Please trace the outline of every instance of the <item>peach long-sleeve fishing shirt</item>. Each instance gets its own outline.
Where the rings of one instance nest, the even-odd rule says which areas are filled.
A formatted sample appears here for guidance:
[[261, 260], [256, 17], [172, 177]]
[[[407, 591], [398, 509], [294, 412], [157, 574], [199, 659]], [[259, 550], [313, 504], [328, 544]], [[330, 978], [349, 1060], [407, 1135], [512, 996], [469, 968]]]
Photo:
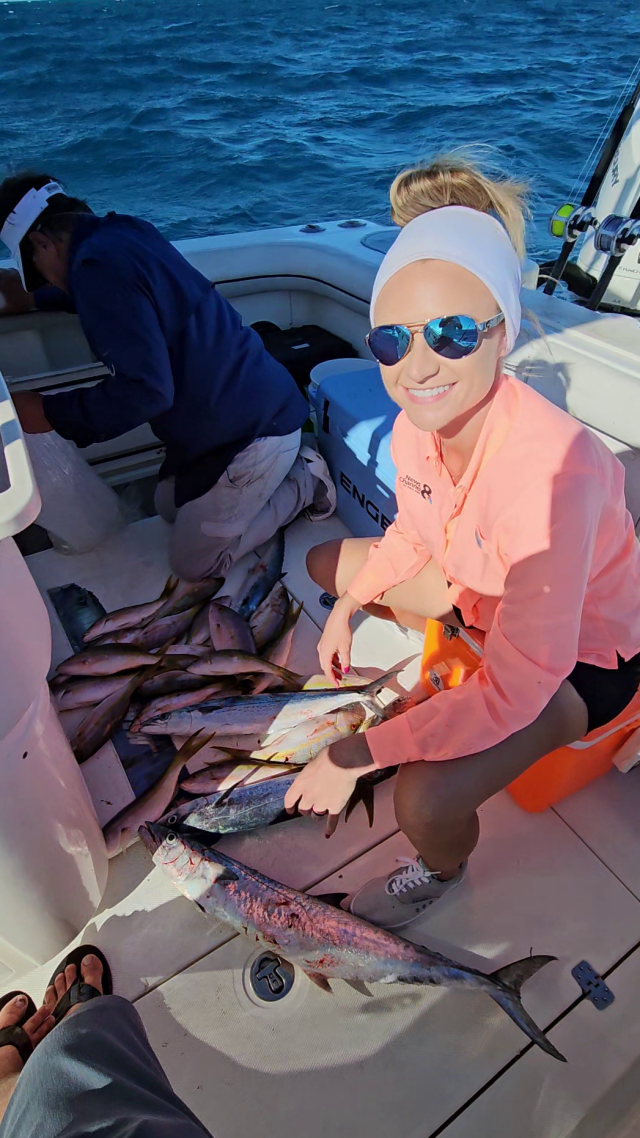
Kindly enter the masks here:
[[482, 667], [460, 687], [441, 692], [401, 716], [366, 732], [374, 762], [381, 767], [414, 760], [446, 760], [481, 752], [533, 722], [579, 660], [607, 668], [617, 667], [617, 653], [627, 660], [640, 650], [640, 548], [624, 498], [624, 467], [592, 432], [520, 381], [502, 375], [469, 466], [456, 485], [443, 464], [437, 434], [419, 431], [401, 411], [393, 428], [392, 452], [397, 471], [398, 515], [348, 589], [362, 605], [379, 598], [386, 589], [413, 578], [433, 556], [447, 577], [451, 602], [461, 610], [465, 622], [487, 632]]

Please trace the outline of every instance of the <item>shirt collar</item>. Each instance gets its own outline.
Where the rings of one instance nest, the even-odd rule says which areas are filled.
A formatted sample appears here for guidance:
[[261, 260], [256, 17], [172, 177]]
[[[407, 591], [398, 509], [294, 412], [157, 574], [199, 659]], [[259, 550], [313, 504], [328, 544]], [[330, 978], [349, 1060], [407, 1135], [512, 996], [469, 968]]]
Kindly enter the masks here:
[[[512, 393], [508, 375], [502, 374], [497, 377], [493, 398], [470, 461], [456, 487], [468, 491], [482, 469], [501, 447], [508, 433], [513, 413], [512, 406]], [[442, 464], [441, 440], [438, 432], [428, 432], [427, 452], [437, 463]]]

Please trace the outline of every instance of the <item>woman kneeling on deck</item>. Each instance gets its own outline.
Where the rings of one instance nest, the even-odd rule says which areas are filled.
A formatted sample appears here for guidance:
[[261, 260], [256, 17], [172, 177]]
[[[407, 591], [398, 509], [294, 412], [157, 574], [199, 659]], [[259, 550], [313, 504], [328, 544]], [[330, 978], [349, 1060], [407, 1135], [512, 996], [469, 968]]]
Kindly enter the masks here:
[[398, 515], [381, 540], [353, 539], [328, 543], [311, 550], [307, 565], [315, 582], [338, 597], [318, 647], [323, 671], [334, 681], [350, 667], [351, 619], [360, 608], [423, 631], [426, 617], [486, 632], [482, 667], [459, 687], [443, 691], [399, 717], [324, 749], [296, 779], [285, 803], [305, 813], [328, 814], [331, 830], [361, 774], [376, 768], [400, 764], [395, 793], [396, 821], [418, 851], [417, 859], [368, 884], [350, 900], [352, 912], [389, 928], [404, 926], [461, 880], [479, 834], [478, 807], [541, 757], [617, 717], [634, 696], [640, 681], [640, 550], [624, 500], [624, 467], [591, 431], [501, 368], [518, 335], [524, 226], [520, 186], [510, 181], [493, 182], [467, 163], [445, 159], [398, 176], [391, 190], [392, 212], [402, 231], [381, 264], [373, 289], [369, 343], [389, 395], [401, 409], [393, 430], [392, 454], [397, 468]]

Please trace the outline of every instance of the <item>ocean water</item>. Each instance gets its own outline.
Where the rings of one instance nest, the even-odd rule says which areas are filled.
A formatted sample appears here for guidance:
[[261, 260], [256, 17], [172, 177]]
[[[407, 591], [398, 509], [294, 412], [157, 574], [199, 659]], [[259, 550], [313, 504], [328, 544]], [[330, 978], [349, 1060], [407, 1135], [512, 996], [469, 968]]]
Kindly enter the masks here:
[[401, 6], [382, 0], [115, 0], [9, 0], [0, 4], [0, 176], [35, 166], [62, 180], [98, 212], [114, 209], [147, 217], [171, 238], [352, 216], [388, 221], [388, 187], [397, 170], [443, 148], [480, 143], [501, 167], [531, 180], [534, 218], [528, 243], [537, 256], [555, 248], [546, 231], [548, 213], [571, 194], [637, 59], [640, 21], [636, 4], [617, 0], [489, 0], [415, 0]]

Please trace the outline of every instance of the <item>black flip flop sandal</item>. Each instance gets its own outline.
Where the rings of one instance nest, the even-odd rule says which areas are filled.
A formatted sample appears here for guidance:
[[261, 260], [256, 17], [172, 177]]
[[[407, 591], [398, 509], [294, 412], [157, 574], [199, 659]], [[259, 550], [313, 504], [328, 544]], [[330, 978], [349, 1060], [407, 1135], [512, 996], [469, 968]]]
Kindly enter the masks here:
[[24, 1066], [32, 1053], [33, 1047], [30, 1039], [22, 1026], [36, 1013], [36, 1006], [33, 1000], [26, 993], [16, 990], [0, 998], [0, 1011], [13, 999], [19, 995], [26, 995], [28, 1001], [24, 1012], [16, 1024], [0, 1028], [0, 1047], [10, 1045], [16, 1048]]
[[[90, 945], [82, 945], [72, 951], [61, 961], [51, 978], [48, 986], [52, 986], [56, 978], [63, 973], [69, 965], [75, 965], [77, 970], [77, 978], [55, 1007], [53, 1016], [57, 1026], [70, 1009], [78, 1004], [86, 1002], [103, 995], [111, 995], [113, 991], [112, 975], [108, 961], [100, 949]], [[101, 963], [103, 968], [102, 980], [103, 992], [100, 991], [82, 979], [81, 974], [81, 961], [88, 955], [95, 955]]]

